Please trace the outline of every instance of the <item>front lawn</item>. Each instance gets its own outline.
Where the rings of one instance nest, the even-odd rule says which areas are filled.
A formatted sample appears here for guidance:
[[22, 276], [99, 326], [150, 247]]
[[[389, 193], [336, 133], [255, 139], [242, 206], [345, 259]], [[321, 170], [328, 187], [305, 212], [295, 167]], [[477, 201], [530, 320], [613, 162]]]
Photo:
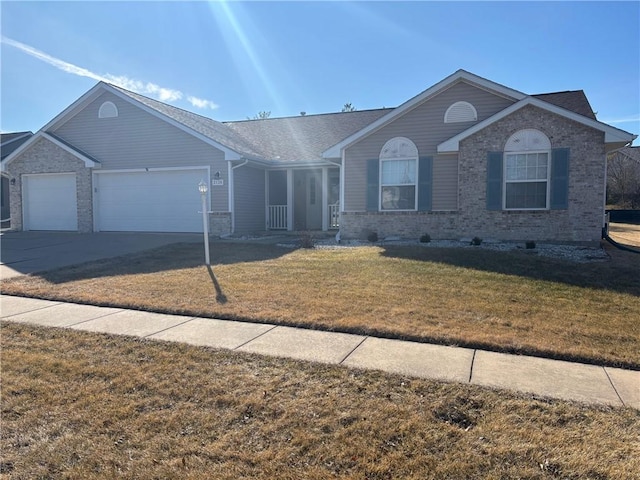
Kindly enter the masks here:
[[200, 479], [322, 479], [331, 478], [386, 479], [394, 478], [449, 479], [525, 478], [530, 479], [632, 479], [640, 470], [640, 451], [637, 434], [640, 429], [640, 413], [635, 409], [588, 406], [487, 389], [344, 368], [175, 344], [19, 324], [2, 323], [2, 421], [0, 477], [23, 479], [49, 478]]
[[276, 246], [240, 243], [212, 243], [212, 270], [202, 265], [202, 245], [179, 244], [140, 253], [8, 280], [2, 283], [2, 293], [219, 318], [260, 321], [531, 354], [640, 369], [640, 255], [611, 249], [612, 260], [582, 264], [535, 256], [524, 252], [498, 252], [479, 249], [427, 248], [416, 246], [359, 247], [339, 249], [291, 250]]

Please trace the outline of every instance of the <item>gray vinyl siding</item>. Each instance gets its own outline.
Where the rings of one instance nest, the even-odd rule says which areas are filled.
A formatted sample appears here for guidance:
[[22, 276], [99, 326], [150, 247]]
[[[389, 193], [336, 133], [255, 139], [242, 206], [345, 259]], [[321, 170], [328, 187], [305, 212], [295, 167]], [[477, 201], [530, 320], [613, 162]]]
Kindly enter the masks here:
[[[105, 92], [65, 123], [54, 130], [54, 134], [99, 161], [102, 170], [136, 169], [143, 168], [167, 168], [201, 166], [209, 166], [212, 175], [219, 171], [224, 182], [223, 186], [211, 187], [212, 211], [228, 211], [228, 190], [227, 165], [223, 152], [186, 132], [110, 93]], [[114, 102], [118, 110], [118, 116], [113, 118], [98, 118], [99, 107], [106, 101]]]
[[265, 214], [266, 210], [265, 201], [265, 172], [264, 170], [246, 166], [235, 169], [233, 174], [234, 182], [235, 233], [239, 233], [260, 232], [265, 230]]
[[[345, 177], [345, 211], [366, 211], [366, 160], [378, 158], [382, 148], [389, 139], [399, 136], [407, 137], [416, 144], [420, 156], [437, 156], [437, 148], [439, 144], [502, 110], [515, 102], [464, 82], [459, 82], [421, 104], [384, 127], [374, 132], [346, 150]], [[444, 123], [444, 116], [447, 109], [456, 101], [467, 101], [475, 107], [478, 115], [478, 122]], [[438, 185], [441, 180], [434, 171], [433, 184]], [[438, 209], [435, 201], [432, 209]]]
[[457, 210], [458, 188], [458, 155], [441, 155], [434, 158], [433, 165], [432, 210], [437, 211], [450, 211]]

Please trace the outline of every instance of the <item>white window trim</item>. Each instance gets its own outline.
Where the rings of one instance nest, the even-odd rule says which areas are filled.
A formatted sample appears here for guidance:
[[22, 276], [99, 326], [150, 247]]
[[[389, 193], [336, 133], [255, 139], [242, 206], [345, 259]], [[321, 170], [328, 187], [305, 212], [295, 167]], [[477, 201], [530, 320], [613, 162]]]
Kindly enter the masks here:
[[[378, 212], [409, 212], [418, 210], [419, 157], [419, 153], [417, 147], [413, 141], [403, 136], [398, 136], [390, 139], [384, 144], [379, 154], [378, 191]], [[391, 161], [415, 161], [415, 179], [413, 184], [383, 184], [383, 162], [389, 162]], [[384, 187], [405, 187], [414, 185], [414, 209], [382, 209], [382, 192]], [[409, 149], [404, 151], [405, 155], [396, 155], [401, 152], [399, 148], [403, 144]], [[398, 147], [394, 154], [389, 155], [389, 149], [392, 147]]]
[[[522, 151], [512, 151], [504, 152], [503, 159], [503, 183], [502, 200], [503, 210], [508, 211], [545, 211], [550, 210], [550, 190], [551, 154], [551, 150], [524, 150]], [[547, 174], [546, 179], [524, 180], [507, 180], [507, 156], [511, 156], [521, 154], [539, 154], [541, 153], [547, 154]], [[546, 181], [546, 206], [543, 208], [507, 208], [506, 203], [506, 196], [507, 184], [514, 183], [536, 183]]]
[[[419, 166], [418, 157], [400, 157], [398, 158], [380, 159], [379, 164], [379, 203], [378, 208], [380, 212], [406, 212], [417, 211], [418, 199], [418, 182], [419, 174], [418, 170]], [[410, 184], [387, 184], [383, 183], [383, 162], [394, 162], [397, 161], [415, 161], [415, 182]], [[382, 189], [385, 187], [409, 187], [414, 186], [415, 193], [414, 196], [414, 209], [382, 209]]]

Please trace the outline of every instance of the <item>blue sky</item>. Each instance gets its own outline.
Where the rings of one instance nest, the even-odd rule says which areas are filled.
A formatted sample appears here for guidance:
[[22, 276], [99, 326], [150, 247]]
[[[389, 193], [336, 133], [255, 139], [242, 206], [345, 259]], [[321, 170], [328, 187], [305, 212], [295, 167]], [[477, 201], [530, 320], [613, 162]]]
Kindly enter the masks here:
[[339, 111], [349, 101], [359, 110], [397, 106], [460, 68], [528, 94], [584, 89], [599, 120], [640, 135], [640, 2], [175, 2], [1, 2], [1, 131], [38, 130], [101, 79], [221, 121], [246, 119], [260, 111], [271, 111], [271, 117]]

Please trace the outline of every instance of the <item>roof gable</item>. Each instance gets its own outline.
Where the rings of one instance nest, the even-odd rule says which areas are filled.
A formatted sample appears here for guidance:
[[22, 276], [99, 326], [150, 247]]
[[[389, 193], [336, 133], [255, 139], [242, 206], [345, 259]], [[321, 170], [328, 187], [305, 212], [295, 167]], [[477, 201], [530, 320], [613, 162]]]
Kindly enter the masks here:
[[23, 152], [40, 139], [42, 138], [53, 143], [62, 149], [73, 155], [80, 160], [84, 162], [86, 167], [91, 168], [100, 168], [100, 164], [97, 160], [78, 149], [52, 134], [41, 130], [34, 135], [33, 135], [25, 142], [2, 161], [2, 169], [3, 169]]
[[340, 158], [342, 150], [380, 129], [402, 115], [417, 107], [443, 91], [458, 83], [463, 81], [482, 89], [487, 90], [493, 93], [517, 101], [527, 96], [523, 93], [518, 91], [504, 86], [473, 74], [464, 70], [458, 70], [458, 71], [439, 82], [391, 111], [387, 114], [371, 124], [328, 149], [322, 154], [326, 158]]
[[440, 144], [437, 149], [439, 153], [450, 153], [457, 152], [459, 148], [459, 142], [495, 122], [528, 105], [534, 106], [601, 131], [605, 133], [605, 143], [617, 143], [622, 142], [627, 143], [634, 140], [637, 136], [611, 126], [576, 113], [534, 97], [528, 96], [510, 106], [487, 119], [478, 123], [461, 133]]
[[263, 156], [254, 149], [250, 143], [236, 134], [222, 123], [206, 117], [160, 102], [113, 85], [106, 85], [113, 93], [126, 100], [133, 100], [136, 104], [150, 113], [207, 142], [226, 153], [235, 153], [237, 157], [227, 159], [237, 159], [244, 157], [259, 159]]
[[96, 85], [44, 126], [40, 131], [47, 131], [54, 130], [67, 122], [104, 92], [109, 92], [154, 116], [215, 147], [224, 152], [227, 159], [239, 159], [245, 157], [260, 157], [257, 153], [252, 151], [242, 140], [238, 139], [221, 123], [143, 96], [104, 82], [98, 82]]

